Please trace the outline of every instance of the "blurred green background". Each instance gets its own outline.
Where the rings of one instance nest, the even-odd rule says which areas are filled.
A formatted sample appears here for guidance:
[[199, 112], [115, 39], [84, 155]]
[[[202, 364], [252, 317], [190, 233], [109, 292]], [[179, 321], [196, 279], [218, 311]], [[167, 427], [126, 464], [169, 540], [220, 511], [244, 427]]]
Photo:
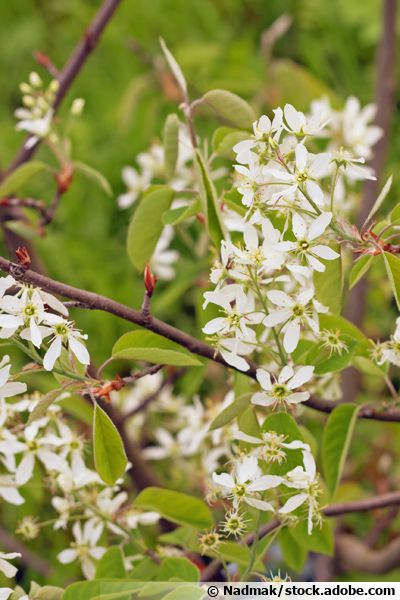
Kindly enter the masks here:
[[[45, 237], [35, 241], [49, 273], [62, 281], [107, 295], [133, 306], [141, 305], [143, 284], [126, 257], [125, 240], [130, 212], [118, 209], [115, 198], [125, 190], [121, 177], [121, 167], [134, 163], [135, 155], [160, 136], [166, 115], [177, 108], [165, 71], [157, 75], [151, 63], [160, 64], [159, 35], [164, 38], [180, 63], [189, 83], [192, 99], [215, 87], [226, 88], [250, 100], [258, 111], [267, 111], [280, 103], [290, 102], [300, 109], [307, 109], [310, 101], [327, 93], [338, 107], [346, 97], [354, 94], [365, 104], [374, 97], [374, 66], [376, 46], [379, 39], [381, 4], [380, 0], [230, 0], [124, 0], [118, 11], [67, 97], [60, 114], [67, 112], [74, 97], [83, 97], [86, 101], [84, 114], [73, 130], [74, 157], [102, 171], [112, 185], [114, 198], [107, 197], [96, 187], [77, 175]], [[61, 68], [99, 6], [99, 0], [15, 0], [0, 2], [0, 87], [2, 94], [0, 105], [0, 167], [7, 167], [25, 136], [15, 132], [13, 113], [20, 104], [19, 82], [26, 80], [30, 70], [41, 72], [31, 53], [36, 49], [50, 56], [56, 66]], [[158, 294], [153, 305], [157, 316], [198, 335], [192, 311], [199, 303], [202, 290], [196, 286], [183, 261], [177, 269], [176, 281], [166, 286], [169, 295]], [[89, 349], [97, 364], [108, 357], [113, 343], [130, 325], [109, 315], [82, 311], [77, 316], [79, 327], [89, 334]], [[291, 27], [274, 47], [272, 62], [265, 59], [260, 42], [263, 33], [284, 12], [293, 19]], [[382, 329], [392, 330], [394, 313], [382, 311], [380, 282], [371, 289], [372, 304], [379, 314]], [[396, 173], [396, 158], [400, 149], [400, 118], [396, 113], [391, 134], [391, 148], [387, 171]], [[54, 181], [44, 179], [29, 186], [29, 192], [49, 201], [54, 193]], [[363, 533], [369, 517], [351, 516], [354, 529]], [[355, 463], [360, 465], [360, 479], [365, 459], [364, 445], [358, 444]], [[40, 543], [65, 547], [64, 533], [55, 540], [42, 538]], [[75, 567], [59, 567], [58, 577], [65, 578], [77, 573]], [[12, 524], [15, 520], [14, 507], [5, 507], [4, 520]], [[370, 443], [372, 427], [364, 423], [360, 426], [366, 443]], [[385, 426], [385, 440], [399, 436], [395, 426]], [[375, 449], [380, 448], [381, 430], [374, 425]], [[393, 202], [399, 188], [395, 177]], [[38, 480], [37, 495], [45, 493]], [[140, 51], [132, 52], [132, 39]], [[46, 158], [46, 151], [41, 149], [37, 155]], [[22, 510], [29, 512], [29, 504]]]

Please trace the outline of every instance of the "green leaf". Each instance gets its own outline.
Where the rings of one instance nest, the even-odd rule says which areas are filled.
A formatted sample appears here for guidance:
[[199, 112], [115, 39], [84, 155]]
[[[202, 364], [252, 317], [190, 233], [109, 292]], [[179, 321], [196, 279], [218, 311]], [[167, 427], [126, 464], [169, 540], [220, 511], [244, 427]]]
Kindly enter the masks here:
[[174, 558], [166, 558], [159, 567], [156, 580], [161, 581], [186, 581], [188, 582], [199, 581], [200, 577], [199, 569], [190, 561], [186, 558]]
[[383, 256], [387, 273], [398, 308], [400, 309], [400, 259], [392, 254], [384, 251]]
[[119, 578], [121, 579], [126, 578], [126, 572], [124, 564], [124, 557], [121, 548], [117, 546], [115, 546], [108, 549], [97, 564], [96, 573], [96, 579], [108, 578]]
[[334, 551], [334, 539], [332, 525], [327, 519], [322, 522], [322, 529], [315, 525], [310, 536], [307, 530], [307, 520], [303, 519], [296, 527], [291, 528], [291, 534], [298, 544], [310, 551], [317, 553], [326, 554], [332, 556]]
[[164, 155], [165, 167], [168, 178], [172, 177], [175, 171], [179, 150], [179, 129], [180, 123], [179, 119], [174, 112], [167, 117], [164, 128], [163, 137]]
[[251, 129], [253, 123], [256, 119], [255, 113], [249, 104], [240, 97], [226, 90], [218, 89], [217, 89], [206, 92], [201, 99], [216, 112], [218, 116], [228, 123], [240, 129]]
[[207, 505], [201, 500], [183, 493], [156, 487], [148, 487], [139, 494], [134, 503], [138, 507], [156, 511], [170, 521], [183, 525], [189, 525], [201, 529], [211, 528], [213, 525], [213, 517], [211, 512]]
[[394, 207], [390, 213], [389, 219], [391, 224], [400, 224], [400, 203]]
[[136, 360], [142, 360], [157, 364], [166, 364], [178, 366], [202, 366], [201, 361], [193, 354], [178, 344], [153, 332], [145, 330], [135, 330], [121, 336], [112, 349], [112, 356], [115, 358], [120, 358]]
[[[341, 256], [335, 260], [324, 261], [325, 267], [326, 267], [324, 272], [314, 272], [314, 281], [316, 296], [319, 301], [330, 309], [331, 313], [336, 314], [340, 314], [342, 306], [343, 283], [342, 268], [342, 261]], [[340, 248], [337, 244], [333, 249], [340, 254]]]
[[164, 224], [175, 225], [179, 224], [190, 218], [195, 216], [201, 212], [202, 206], [200, 198], [196, 198], [190, 205], [168, 210], [162, 215], [162, 220]]
[[48, 409], [51, 405], [58, 397], [62, 393], [62, 389], [56, 389], [50, 391], [44, 395], [35, 407], [29, 417], [27, 424], [30, 424], [37, 419], [45, 415]]
[[304, 546], [300, 545], [291, 534], [289, 527], [283, 527], [279, 533], [278, 539], [284, 561], [290, 568], [297, 572], [301, 572], [305, 565], [307, 559], [308, 553]]
[[61, 600], [64, 590], [63, 588], [47, 585], [42, 587], [32, 595], [30, 593], [30, 598], [33, 600]]
[[4, 227], [10, 231], [11, 231], [17, 235], [28, 240], [33, 240], [39, 237], [39, 232], [35, 225], [35, 224], [29, 222], [25, 222], [14, 220], [4, 221]]
[[69, 585], [62, 596], [62, 600], [97, 600], [101, 599], [103, 595], [120, 592], [133, 592], [139, 589], [143, 586], [143, 583], [125, 580], [109, 578], [111, 579], [105, 579], [77, 582]]
[[219, 127], [214, 133], [212, 140], [212, 146], [214, 153], [223, 158], [231, 160], [235, 160], [235, 153], [233, 150], [233, 146], [242, 141], [249, 138], [248, 132], [243, 131], [227, 127]]
[[73, 164], [75, 170], [82, 174], [86, 178], [94, 183], [104, 192], [109, 196], [113, 196], [113, 191], [110, 184], [103, 174], [98, 171], [92, 167], [82, 162], [76, 161]]
[[0, 184], [0, 197], [5, 197], [16, 192], [34, 176], [39, 173], [44, 171], [51, 172], [51, 168], [46, 163], [39, 161], [31, 161], [23, 164], [8, 175]]
[[174, 191], [166, 186], [150, 186], [143, 195], [135, 212], [128, 228], [127, 245], [128, 256], [137, 270], [142, 271], [147, 263], [150, 259], [155, 249], [163, 228], [162, 217], [165, 211], [169, 208], [174, 196]]
[[339, 371], [345, 369], [351, 362], [354, 355], [361, 343], [348, 335], [340, 335], [340, 340], [346, 344], [346, 349], [339, 353], [334, 353], [330, 354], [329, 350], [321, 343], [315, 344], [306, 355], [305, 360], [306, 364], [311, 364], [315, 365], [315, 374], [320, 375], [327, 373]]
[[163, 596], [162, 600], [201, 600], [204, 596], [204, 590], [200, 587], [188, 586], [180, 585], [179, 587], [173, 590], [164, 596]]
[[320, 330], [326, 329], [332, 331], [339, 331], [339, 334], [343, 334], [361, 342], [365, 342], [367, 339], [361, 330], [348, 320], [341, 316], [337, 315], [320, 314], [319, 316]]
[[221, 411], [214, 419], [210, 425], [209, 430], [212, 431], [221, 427], [229, 423], [236, 417], [240, 415], [249, 407], [251, 393], [247, 393], [237, 398], [230, 404]]
[[331, 499], [334, 497], [338, 485], [340, 481], [356, 423], [358, 411], [360, 407], [354, 404], [344, 404], [335, 408], [329, 416], [323, 432], [322, 447], [322, 462], [325, 479]]
[[222, 219], [220, 213], [217, 195], [214, 185], [209, 176], [206, 165], [202, 156], [198, 150], [196, 150], [195, 158], [195, 162], [197, 169], [201, 187], [201, 193], [202, 207], [206, 218], [207, 228], [211, 239], [218, 250], [219, 250], [221, 242], [225, 238], [225, 233]]
[[185, 78], [181, 69], [176, 60], [170, 51], [162, 38], [160, 38], [159, 42], [165, 57], [170, 68], [173, 74], [176, 81], [184, 95], [187, 96], [187, 84]]
[[123, 475], [125, 471], [127, 460], [122, 440], [118, 431], [114, 424], [102, 408], [96, 404], [94, 409], [93, 428], [93, 445], [95, 465], [97, 472], [104, 482], [109, 485], [114, 485], [117, 479]]
[[352, 267], [349, 276], [349, 288], [350, 290], [365, 276], [369, 269], [372, 263], [374, 256], [370, 255], [364, 255], [355, 262]]
[[380, 208], [384, 201], [391, 188], [393, 178], [391, 174], [386, 182], [381, 191], [378, 197], [370, 211], [364, 223], [364, 226], [369, 222]]

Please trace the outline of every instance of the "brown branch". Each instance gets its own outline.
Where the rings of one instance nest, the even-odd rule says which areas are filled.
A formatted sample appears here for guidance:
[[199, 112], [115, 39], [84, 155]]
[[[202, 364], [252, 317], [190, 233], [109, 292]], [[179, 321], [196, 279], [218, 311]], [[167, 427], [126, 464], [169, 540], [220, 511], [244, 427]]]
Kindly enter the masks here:
[[[385, 494], [379, 495], [369, 498], [357, 501], [334, 504], [323, 509], [323, 514], [327, 517], [339, 516], [348, 513], [369, 511], [374, 509], [400, 505], [400, 492], [393, 492]], [[202, 573], [201, 581], [211, 581], [222, 567], [222, 563], [219, 560], [215, 559], [206, 567]], [[276, 530], [281, 524], [280, 519], [275, 519], [260, 528], [257, 538], [259, 540]], [[253, 545], [257, 533], [253, 532], [244, 537], [244, 543], [248, 546]]]
[[353, 571], [358, 571], [377, 574], [384, 574], [400, 566], [400, 536], [392, 540], [384, 547], [376, 550], [372, 549], [353, 535], [347, 534], [342, 534], [338, 536], [335, 545], [335, 557], [339, 567], [346, 572]]
[[[186, 348], [191, 352], [227, 367], [233, 369], [214, 348], [184, 332], [154, 317], [149, 321], [142, 312], [119, 303], [107, 297], [62, 283], [30, 270], [23, 270], [20, 265], [11, 262], [4, 257], [0, 257], [0, 269], [13, 275], [15, 279], [39, 287], [48, 292], [69, 298], [82, 307], [94, 310], [101, 310], [117, 316], [129, 322], [134, 323], [173, 341]], [[400, 409], [392, 408], [384, 412], [369, 405], [364, 405], [357, 415], [363, 418], [394, 422], [400, 422]], [[321, 412], [330, 413], [338, 404], [312, 397], [303, 404]], [[251, 364], [249, 370], [241, 373], [256, 380], [256, 365]]]

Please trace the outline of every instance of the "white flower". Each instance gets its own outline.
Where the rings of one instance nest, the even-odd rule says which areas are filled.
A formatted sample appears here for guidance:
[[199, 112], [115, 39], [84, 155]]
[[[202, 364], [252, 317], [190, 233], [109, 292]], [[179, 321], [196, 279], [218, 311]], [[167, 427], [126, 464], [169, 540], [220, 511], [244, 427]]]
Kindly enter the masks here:
[[[13, 589], [11, 588], [7, 588], [3, 587], [1, 588], [0, 589], [0, 600], [8, 600], [10, 596], [13, 592]], [[26, 595], [19, 599], [20, 600], [29, 600], [28, 595], [27, 597]]]
[[25, 145], [27, 149], [32, 147], [41, 139], [48, 137], [51, 132], [51, 128], [54, 110], [50, 108], [43, 117], [35, 117], [33, 113], [25, 109], [17, 109], [14, 114], [21, 119], [16, 126], [16, 130], [22, 130], [28, 132], [32, 136]]
[[168, 248], [174, 236], [174, 231], [172, 226], [165, 226], [157, 244], [150, 262], [151, 267], [154, 274], [161, 279], [168, 281], [174, 278], [175, 272], [172, 266], [178, 259], [179, 255], [178, 251]]
[[218, 474], [214, 472], [212, 477], [213, 481], [221, 490], [223, 497], [233, 498], [233, 504], [235, 508], [243, 501], [249, 505], [264, 511], [274, 511], [273, 507], [270, 503], [263, 500], [258, 497], [260, 492], [275, 488], [283, 482], [283, 478], [272, 475], [263, 475], [261, 470], [255, 457], [246, 457], [234, 463], [234, 470], [232, 474], [224, 473]]
[[326, 125], [329, 119], [324, 118], [326, 115], [322, 112], [314, 112], [310, 117], [306, 117], [302, 112], [298, 111], [290, 104], [286, 104], [283, 111], [284, 118], [283, 125], [287, 131], [301, 137], [309, 135], [314, 136], [322, 131]]
[[134, 204], [142, 191], [150, 184], [152, 175], [150, 171], [144, 171], [140, 173], [134, 168], [129, 166], [125, 166], [122, 171], [122, 178], [128, 189], [128, 191], [118, 196], [117, 201], [120, 208], [124, 209]]
[[319, 490], [316, 478], [316, 467], [314, 459], [310, 451], [303, 451], [303, 460], [304, 466], [299, 466], [286, 474], [284, 484], [289, 487], [303, 491], [289, 498], [283, 507], [278, 512], [284, 515], [294, 511], [306, 502], [308, 502], [308, 533], [311, 534], [313, 527], [313, 518], [319, 519], [318, 510], [318, 503], [317, 498], [319, 494]]
[[254, 332], [249, 326], [257, 324], [261, 322], [264, 314], [255, 310], [255, 300], [253, 295], [250, 291], [247, 295], [241, 286], [233, 285], [213, 292], [206, 292], [204, 295], [206, 302], [211, 302], [223, 308], [226, 314], [226, 317], [218, 317], [208, 322], [203, 328], [203, 332], [208, 335], [217, 334], [222, 336], [232, 334], [245, 341], [254, 341]]
[[40, 293], [35, 289], [24, 287], [21, 291], [19, 296], [4, 296], [0, 302], [0, 307], [6, 314], [0, 314], [0, 338], [10, 338], [18, 329], [23, 328], [20, 334], [23, 339], [29, 339], [36, 347], [40, 348], [42, 342], [43, 336], [39, 326], [42, 323], [50, 325], [59, 321], [60, 317], [51, 313], [46, 312], [43, 300]]
[[286, 450], [294, 450], [298, 449], [311, 451], [309, 445], [299, 440], [295, 440], [291, 442], [285, 442], [286, 436], [282, 434], [278, 434], [273, 431], [262, 432], [260, 438], [252, 436], [240, 431], [236, 431], [233, 435], [234, 439], [259, 446], [260, 447], [252, 451], [252, 454], [256, 456], [259, 459], [272, 463], [276, 462], [279, 464], [285, 460], [286, 460]]
[[21, 557], [20, 553], [0, 553], [0, 571], [8, 578], [14, 577], [18, 570], [15, 566], [14, 566], [8, 561], [10, 560]]
[[338, 114], [338, 123], [343, 139], [343, 144], [345, 148], [353, 151], [356, 156], [361, 156], [369, 159], [372, 153], [371, 149], [381, 137], [383, 133], [382, 129], [375, 125], [369, 124], [374, 120], [376, 112], [376, 107], [373, 103], [361, 108], [358, 98], [353, 97], [349, 97], [342, 112]]
[[335, 251], [325, 245], [319, 244], [316, 240], [321, 236], [328, 226], [332, 218], [332, 213], [325, 212], [318, 216], [308, 227], [304, 219], [299, 214], [295, 212], [292, 217], [292, 229], [297, 241], [291, 248], [299, 255], [305, 258], [311, 268], [319, 272], [325, 271], [325, 265], [318, 259], [333, 260], [341, 256]]
[[85, 346], [78, 340], [83, 339], [87, 340], [87, 335], [83, 335], [73, 326], [73, 322], [66, 321], [60, 317], [58, 323], [54, 324], [51, 328], [47, 328], [48, 334], [44, 333], [43, 337], [50, 335], [54, 336], [48, 349], [45, 354], [43, 361], [43, 365], [46, 370], [50, 371], [52, 370], [57, 359], [60, 357], [63, 345], [67, 346], [82, 365], [90, 365], [90, 356]]
[[207, 430], [207, 426], [204, 429], [194, 434], [192, 430], [189, 430], [189, 435], [185, 429], [179, 431], [175, 439], [167, 429], [158, 428], [154, 431], [154, 435], [159, 445], [148, 447], [143, 450], [143, 455], [146, 459], [153, 460], [161, 460], [169, 457], [176, 458], [190, 456], [198, 452], [199, 444], [203, 440]]
[[237, 189], [242, 196], [242, 202], [245, 206], [250, 207], [252, 206], [254, 202], [260, 198], [260, 187], [265, 181], [265, 177], [263, 173], [263, 168], [254, 163], [251, 163], [248, 168], [242, 165], [235, 165], [234, 167], [237, 173], [240, 175]]
[[[281, 323], [285, 323], [282, 329], [284, 333], [283, 343], [285, 350], [289, 353], [294, 351], [298, 344], [300, 337], [300, 329], [302, 325], [308, 325], [316, 335], [319, 331], [319, 324], [314, 303], [311, 302], [314, 295], [313, 289], [306, 289], [298, 294], [296, 298], [292, 298], [282, 291], [274, 290], [267, 292], [268, 299], [280, 309], [270, 311], [263, 321], [264, 325], [268, 327], [273, 327]], [[321, 312], [321, 307], [318, 311]]]
[[84, 575], [87, 579], [93, 579], [95, 575], [95, 566], [93, 559], [97, 561], [102, 557], [107, 548], [97, 545], [103, 530], [103, 526], [101, 523], [95, 524], [92, 519], [84, 523], [83, 530], [80, 521], [74, 523], [72, 530], [75, 540], [75, 542], [71, 544], [71, 548], [65, 550], [58, 554], [58, 560], [63, 564], [67, 564], [79, 559], [81, 563], [82, 571]]
[[293, 172], [282, 167], [268, 167], [269, 174], [276, 178], [281, 189], [272, 195], [271, 201], [272, 203], [283, 196], [293, 196], [297, 190], [307, 194], [315, 204], [320, 205], [324, 204], [324, 195], [322, 189], [317, 181], [324, 178], [328, 175], [331, 156], [329, 153], [322, 153], [314, 155], [309, 154], [309, 153], [303, 144], [298, 144], [295, 149], [295, 163]]
[[27, 389], [26, 383], [14, 382], [9, 382], [8, 379], [9, 379], [11, 366], [9, 362], [9, 356], [5, 355], [0, 362], [0, 398], [6, 398], [14, 396], [18, 394], [24, 393]]
[[13, 475], [0, 475], [0, 497], [7, 502], [16, 506], [22, 505], [25, 501], [21, 495], [18, 490], [18, 485]]
[[25, 428], [22, 439], [25, 439], [25, 450], [24, 455], [17, 468], [16, 473], [16, 481], [18, 485], [23, 485], [32, 478], [36, 456], [45, 467], [47, 471], [51, 471], [62, 472], [68, 469], [68, 465], [64, 458], [55, 453], [51, 448], [51, 438], [42, 437], [38, 436], [38, 427], [35, 422]]
[[161, 517], [159, 513], [153, 511], [143, 512], [138, 511], [132, 508], [124, 514], [124, 520], [127, 526], [131, 529], [135, 529], [138, 525], [142, 525], [149, 526], [154, 524], [158, 522]]
[[295, 372], [291, 366], [287, 365], [282, 370], [275, 382], [272, 382], [270, 374], [266, 371], [262, 369], [257, 369], [256, 376], [264, 392], [259, 392], [253, 395], [251, 402], [258, 405], [267, 406], [276, 405], [280, 403], [296, 404], [307, 400], [311, 395], [307, 392], [295, 392], [294, 390], [300, 387], [311, 379], [314, 371], [315, 366], [307, 366], [299, 367]]
[[262, 240], [261, 245], [256, 227], [249, 223], [244, 226], [243, 237], [245, 244], [245, 249], [243, 250], [232, 244], [229, 246], [235, 256], [235, 262], [245, 265], [253, 266], [257, 269], [263, 269], [269, 271], [281, 268], [285, 260], [286, 252], [292, 248], [292, 242], [281, 241], [281, 232], [277, 229], [275, 229], [269, 219], [262, 219]]

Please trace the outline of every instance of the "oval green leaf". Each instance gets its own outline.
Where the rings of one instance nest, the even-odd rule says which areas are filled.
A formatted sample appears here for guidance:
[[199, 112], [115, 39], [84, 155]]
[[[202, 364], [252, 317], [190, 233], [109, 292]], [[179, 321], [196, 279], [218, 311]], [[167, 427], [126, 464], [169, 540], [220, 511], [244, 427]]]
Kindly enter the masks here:
[[354, 404], [344, 404], [335, 408], [330, 415], [324, 429], [322, 443], [322, 462], [325, 479], [329, 493], [331, 498], [333, 498], [341, 478], [356, 423], [358, 411], [360, 407]]
[[20, 188], [32, 178], [32, 177], [40, 172], [46, 171], [50, 172], [51, 170], [49, 166], [45, 163], [40, 161], [32, 161], [23, 164], [12, 172], [4, 179], [0, 185], [0, 197], [4, 197], [16, 192]]
[[174, 196], [174, 191], [170, 188], [166, 186], [151, 186], [143, 195], [131, 221], [129, 226], [127, 240], [127, 249], [128, 255], [132, 263], [139, 271], [143, 270], [146, 264], [150, 259], [154, 251], [164, 226], [162, 220], [162, 216], [169, 208]]
[[179, 127], [180, 123], [179, 119], [175, 113], [171, 113], [167, 118], [165, 123], [163, 135], [164, 157], [165, 167], [168, 178], [172, 177], [175, 171], [176, 165], [178, 159], [179, 145]]
[[127, 460], [122, 440], [118, 431], [113, 422], [102, 408], [96, 404], [94, 411], [93, 426], [93, 445], [95, 466], [96, 470], [103, 481], [109, 485], [114, 485], [117, 479], [123, 475], [127, 464]]
[[220, 89], [216, 89], [210, 91], [203, 95], [202, 99], [204, 103], [211, 107], [218, 116], [228, 123], [240, 129], [251, 129], [253, 123], [256, 119], [255, 113], [249, 104], [240, 97], [229, 91]]
[[202, 366], [201, 361], [193, 354], [178, 344], [153, 332], [144, 330], [136, 330], [125, 334], [116, 342], [112, 350], [112, 356], [115, 358], [120, 358], [136, 360], [142, 360], [157, 364], [165, 364], [177, 366]]
[[189, 525], [198, 529], [206, 529], [212, 527], [214, 523], [212, 514], [208, 506], [201, 500], [183, 493], [156, 487], [149, 487], [142, 491], [137, 497], [134, 503], [137, 507], [156, 511], [165, 518], [173, 522], [183, 525]]

